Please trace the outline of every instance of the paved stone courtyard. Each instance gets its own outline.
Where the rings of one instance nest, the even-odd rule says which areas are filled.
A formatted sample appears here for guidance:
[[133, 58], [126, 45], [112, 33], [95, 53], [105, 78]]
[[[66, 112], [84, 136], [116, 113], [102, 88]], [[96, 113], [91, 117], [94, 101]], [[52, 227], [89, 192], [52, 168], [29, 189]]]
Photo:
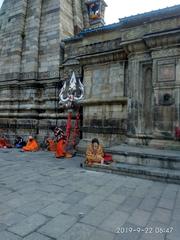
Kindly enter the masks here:
[[78, 156], [71, 159], [67, 159], [57, 160], [50, 152], [23, 153], [15, 149], [0, 149], [0, 240], [48, 240], [52, 239], [65, 240], [102, 240], [137, 240], [159, 240], [163, 239], [170, 240], [179, 240], [180, 232], [180, 185], [169, 184], [117, 175], [88, 171], [79, 167], [82, 158]]

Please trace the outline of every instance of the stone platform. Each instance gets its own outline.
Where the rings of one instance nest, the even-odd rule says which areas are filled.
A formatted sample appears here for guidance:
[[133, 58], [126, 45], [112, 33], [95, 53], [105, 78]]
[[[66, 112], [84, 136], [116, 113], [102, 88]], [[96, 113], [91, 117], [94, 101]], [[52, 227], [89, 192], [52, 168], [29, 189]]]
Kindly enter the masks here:
[[124, 145], [120, 145], [105, 149], [107, 152], [112, 154], [114, 162], [109, 165], [99, 165], [97, 164], [92, 167], [86, 167], [89, 169], [93, 169], [99, 171], [103, 171], [108, 172], [125, 175], [134, 176], [138, 177], [175, 183], [180, 183], [180, 150], [154, 149], [156, 148], [143, 147], [143, 146], [139, 147]]
[[80, 163], [84, 158], [77, 156], [70, 159], [61, 158], [57, 160], [52, 153], [43, 151], [28, 153], [23, 153], [16, 149], [0, 149], [0, 240], [106, 240], [179, 240], [180, 232], [180, 185], [166, 183], [131, 177], [92, 171], [80, 168]]

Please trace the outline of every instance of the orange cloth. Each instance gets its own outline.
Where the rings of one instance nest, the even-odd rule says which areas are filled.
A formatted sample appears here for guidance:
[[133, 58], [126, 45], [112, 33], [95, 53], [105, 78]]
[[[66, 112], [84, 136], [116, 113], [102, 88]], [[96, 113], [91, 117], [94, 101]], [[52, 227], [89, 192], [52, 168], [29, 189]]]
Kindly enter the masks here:
[[56, 158], [62, 158], [60, 157], [71, 158], [72, 156], [72, 154], [68, 152], [65, 151], [66, 143], [64, 139], [60, 139], [57, 144], [56, 151], [55, 156], [56, 154]]
[[94, 145], [90, 144], [87, 149], [86, 154], [86, 160], [88, 164], [99, 163], [101, 162], [102, 159], [103, 161], [104, 153], [102, 145], [99, 145], [96, 151], [94, 151], [93, 146]]
[[65, 150], [65, 144], [66, 146], [65, 141], [66, 140], [60, 139], [57, 144], [56, 151], [55, 156], [56, 154], [56, 158], [64, 157], [66, 153]]
[[31, 139], [30, 141], [29, 139], [26, 145], [26, 147], [25, 145], [22, 149], [25, 151], [37, 151], [39, 147], [38, 144], [35, 139]]
[[56, 150], [56, 144], [54, 140], [52, 139], [47, 139], [47, 145], [48, 143], [47, 149], [50, 151], [55, 152]]

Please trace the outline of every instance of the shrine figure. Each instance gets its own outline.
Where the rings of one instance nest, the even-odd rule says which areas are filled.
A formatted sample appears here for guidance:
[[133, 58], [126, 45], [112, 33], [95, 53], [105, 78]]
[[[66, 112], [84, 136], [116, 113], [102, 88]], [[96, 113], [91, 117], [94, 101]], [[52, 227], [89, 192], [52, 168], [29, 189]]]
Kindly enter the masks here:
[[96, 19], [100, 18], [100, 4], [98, 3], [92, 3], [88, 6], [89, 10], [89, 15], [90, 19]]

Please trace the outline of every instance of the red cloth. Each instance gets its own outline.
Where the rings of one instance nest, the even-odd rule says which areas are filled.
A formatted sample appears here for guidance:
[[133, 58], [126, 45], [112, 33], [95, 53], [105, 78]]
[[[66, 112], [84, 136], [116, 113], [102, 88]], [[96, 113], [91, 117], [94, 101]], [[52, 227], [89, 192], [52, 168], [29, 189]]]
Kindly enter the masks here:
[[105, 153], [104, 156], [104, 162], [112, 162], [113, 161], [112, 156], [111, 154]]
[[72, 116], [72, 112], [69, 112], [68, 115], [68, 117], [66, 125], [66, 145], [68, 142], [70, 137], [71, 129], [71, 124]]
[[176, 138], [180, 138], [180, 127], [176, 127], [175, 130], [175, 134]]
[[0, 138], [0, 148], [11, 148], [12, 147], [8, 140], [4, 138]]

